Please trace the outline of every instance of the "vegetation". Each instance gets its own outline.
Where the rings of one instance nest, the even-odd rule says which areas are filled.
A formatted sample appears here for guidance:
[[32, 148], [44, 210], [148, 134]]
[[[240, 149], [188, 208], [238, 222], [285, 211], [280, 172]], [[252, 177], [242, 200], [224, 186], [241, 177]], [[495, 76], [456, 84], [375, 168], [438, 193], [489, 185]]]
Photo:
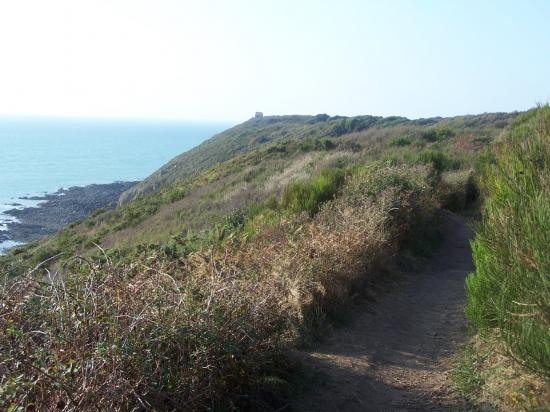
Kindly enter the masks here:
[[488, 146], [517, 115], [489, 115], [411, 120], [399, 117], [375, 117], [283, 116], [252, 120], [221, 134], [177, 158], [122, 197], [122, 204], [114, 211], [101, 211], [53, 236], [17, 249], [0, 260], [0, 269], [5, 278], [0, 289], [0, 347], [0, 403], [15, 409], [163, 409], [267, 408], [277, 403], [275, 394], [288, 384], [284, 351], [309, 339], [368, 285], [381, 280], [398, 254], [427, 255], [437, 240], [437, 209], [441, 206], [458, 211], [475, 201], [478, 192], [473, 172], [493, 162], [476, 154]]
[[344, 172], [340, 169], [324, 169], [318, 176], [308, 181], [296, 181], [292, 182], [286, 187], [282, 197], [282, 203], [285, 208], [295, 213], [304, 211], [312, 216], [318, 212], [323, 203], [334, 198], [338, 190], [344, 181]]
[[[212, 167], [220, 162], [224, 162], [241, 154], [248, 153], [266, 146], [286, 140], [293, 140], [337, 138], [339, 140], [345, 136], [352, 135], [352, 139], [372, 143], [380, 137], [385, 137], [389, 134], [397, 134], [427, 143], [444, 143], [452, 138], [459, 140], [473, 140], [464, 145], [476, 144], [475, 139], [487, 139], [480, 144], [488, 144], [495, 133], [504, 128], [515, 114], [495, 113], [475, 116], [465, 116], [447, 119], [439, 118], [410, 120], [403, 117], [358, 116], [349, 118], [340, 116], [331, 117], [326, 115], [308, 116], [267, 116], [260, 120], [253, 119], [219, 134], [193, 149], [175, 158], [142, 182], [121, 196], [121, 203], [126, 203], [131, 200], [176, 182], [184, 180]], [[346, 141], [340, 143], [345, 145]]]
[[[280, 199], [290, 181], [299, 182], [314, 178], [324, 169], [336, 168], [345, 169], [380, 160], [388, 161], [393, 165], [412, 164], [434, 166], [435, 170], [432, 176], [434, 187], [439, 180], [447, 180], [449, 184], [442, 188], [447, 192], [462, 189], [449, 181], [455, 172], [455, 179], [464, 171], [472, 170], [479, 162], [477, 153], [491, 143], [515, 115], [511, 114], [487, 114], [478, 116], [408, 120], [403, 118], [359, 117], [352, 132], [331, 138], [330, 130], [334, 125], [351, 118], [296, 116], [266, 117], [262, 120], [251, 120], [220, 134], [197, 148], [180, 156], [125, 195], [123, 204], [116, 210], [99, 213], [51, 238], [19, 249], [16, 256], [0, 259], [0, 266], [7, 272], [14, 274], [33, 267], [47, 257], [63, 253], [62, 259], [77, 253], [86, 255], [97, 254], [96, 243], [106, 250], [126, 255], [134, 254], [135, 248], [164, 246], [180, 238], [182, 233], [191, 237], [221, 222], [235, 209], [246, 210], [272, 197]], [[446, 139], [429, 143], [422, 137], [425, 131], [435, 129], [452, 131]], [[400, 146], [394, 144], [395, 135], [406, 138], [411, 144]], [[441, 202], [456, 202], [459, 209], [460, 199], [445, 199], [441, 196]], [[362, 124], [361, 131], [356, 131], [357, 124]], [[136, 197], [132, 202], [125, 201]]]
[[545, 411], [550, 409], [550, 387], [545, 380], [533, 372], [522, 367], [506, 354], [506, 347], [500, 339], [492, 333], [474, 336], [462, 352], [455, 359], [451, 379], [455, 393], [464, 400], [465, 410], [527, 411]]
[[[114, 264], [107, 255], [101, 262], [77, 257], [47, 279], [21, 275], [0, 290], [2, 305], [0, 316], [0, 366], [3, 377], [1, 399], [6, 406], [42, 409], [63, 408], [70, 410], [95, 407], [102, 409], [171, 408], [207, 409], [221, 404], [242, 403], [241, 394], [255, 392], [277, 372], [274, 362], [280, 349], [294, 342], [349, 300], [360, 285], [373, 280], [408, 236], [417, 219], [431, 219], [435, 210], [426, 168], [397, 168], [380, 164], [359, 170], [349, 178], [340, 196], [324, 205], [315, 215], [299, 214], [282, 219], [275, 225], [264, 225], [251, 239], [233, 223], [233, 231], [194, 252], [172, 259], [152, 251], [130, 264]], [[252, 402], [259, 408], [262, 399], [247, 399], [244, 403]], [[319, 176], [339, 176], [334, 170]]]
[[443, 173], [438, 188], [438, 193], [441, 205], [444, 208], [451, 211], [458, 212], [463, 211], [475, 203], [479, 196], [479, 192], [473, 171], [469, 170], [460, 170]]
[[483, 223], [479, 226], [473, 248], [477, 272], [468, 278], [467, 285], [469, 297], [467, 312], [470, 319], [482, 330], [495, 329], [506, 344], [510, 355], [527, 367], [549, 378], [550, 374], [550, 252], [550, 107], [544, 107], [527, 113], [515, 122], [508, 141], [500, 148], [495, 165], [487, 167], [483, 188], [486, 197], [483, 215]]

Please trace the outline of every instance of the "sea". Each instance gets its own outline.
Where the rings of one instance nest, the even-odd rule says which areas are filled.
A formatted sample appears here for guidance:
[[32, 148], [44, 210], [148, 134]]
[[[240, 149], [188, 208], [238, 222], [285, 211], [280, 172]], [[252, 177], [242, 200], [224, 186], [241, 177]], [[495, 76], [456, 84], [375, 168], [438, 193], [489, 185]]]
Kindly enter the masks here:
[[[142, 180], [174, 157], [194, 147], [215, 134], [228, 128], [231, 124], [220, 122], [189, 122], [118, 120], [30, 118], [0, 118], [0, 231], [5, 231], [8, 223], [16, 219], [4, 212], [13, 208], [37, 207], [40, 201], [20, 199], [55, 192], [62, 188], [126, 181]], [[0, 254], [19, 243], [12, 240], [0, 240]]]

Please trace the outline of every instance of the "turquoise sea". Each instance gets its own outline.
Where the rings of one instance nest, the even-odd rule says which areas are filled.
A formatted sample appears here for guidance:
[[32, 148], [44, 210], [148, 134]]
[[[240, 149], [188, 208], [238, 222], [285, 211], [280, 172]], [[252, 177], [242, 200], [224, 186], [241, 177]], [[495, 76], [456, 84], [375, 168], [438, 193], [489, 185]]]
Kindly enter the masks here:
[[[0, 118], [0, 231], [6, 229], [5, 224], [14, 219], [3, 213], [18, 204], [24, 207], [36, 206], [37, 202], [20, 200], [21, 196], [31, 196], [54, 192], [61, 188], [99, 183], [142, 180], [172, 158], [193, 147], [215, 134], [231, 126], [226, 123], [138, 121], [21, 118]], [[12, 244], [8, 241], [0, 243], [0, 252]]]

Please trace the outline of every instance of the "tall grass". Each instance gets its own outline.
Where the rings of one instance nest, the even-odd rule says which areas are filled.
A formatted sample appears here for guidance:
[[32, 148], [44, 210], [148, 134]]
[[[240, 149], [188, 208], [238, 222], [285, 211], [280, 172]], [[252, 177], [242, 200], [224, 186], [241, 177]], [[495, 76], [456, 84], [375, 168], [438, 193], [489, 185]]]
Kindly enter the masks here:
[[530, 368], [550, 378], [550, 108], [546, 106], [523, 115], [516, 123], [507, 142], [498, 153], [496, 164], [487, 166], [484, 180], [485, 204], [483, 218], [473, 245], [476, 273], [469, 276], [467, 283], [469, 298], [466, 314], [480, 329], [495, 328], [506, 343], [512, 356]]

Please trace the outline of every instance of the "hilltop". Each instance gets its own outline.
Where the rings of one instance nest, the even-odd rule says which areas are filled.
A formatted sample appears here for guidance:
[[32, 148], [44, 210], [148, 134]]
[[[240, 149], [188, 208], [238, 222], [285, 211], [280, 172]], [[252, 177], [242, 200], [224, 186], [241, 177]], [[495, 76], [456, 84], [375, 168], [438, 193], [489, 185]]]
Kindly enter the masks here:
[[322, 114], [315, 116], [268, 116], [261, 119], [252, 119], [214, 136], [198, 146], [178, 156], [140, 183], [122, 195], [120, 201], [124, 203], [148, 193], [153, 192], [161, 187], [187, 178], [197, 173], [241, 154], [253, 151], [265, 145], [283, 140], [298, 140], [326, 138], [336, 138], [354, 133], [359, 133], [368, 129], [395, 128], [406, 126], [423, 126], [444, 125], [450, 123], [460, 129], [490, 127], [502, 128], [513, 115], [499, 113], [474, 116], [466, 116], [444, 119], [439, 117], [413, 120], [397, 116], [388, 117], [372, 116], [345, 117]]

